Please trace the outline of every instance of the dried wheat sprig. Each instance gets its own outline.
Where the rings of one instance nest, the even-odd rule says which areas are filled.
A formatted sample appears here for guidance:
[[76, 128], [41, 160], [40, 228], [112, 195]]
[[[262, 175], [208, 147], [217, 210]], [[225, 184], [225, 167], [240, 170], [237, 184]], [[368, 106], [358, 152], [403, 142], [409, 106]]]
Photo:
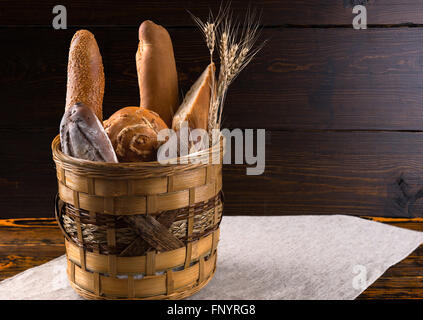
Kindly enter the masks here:
[[259, 22], [260, 18], [256, 13], [248, 8], [242, 28], [240, 27], [240, 23], [235, 20], [227, 5], [223, 8], [221, 7], [216, 18], [210, 13], [207, 22], [202, 22], [201, 20], [190, 13], [204, 35], [206, 40], [206, 44], [209, 50], [211, 63], [213, 60], [213, 53], [217, 44], [220, 66], [218, 80], [213, 79], [211, 87], [212, 93], [209, 109], [208, 128], [210, 136], [213, 129], [220, 129], [224, 103], [227, 92], [229, 86], [252, 59], [264, 46], [265, 42], [256, 47], [255, 44], [259, 35]]
[[206, 22], [205, 26], [204, 27], [204, 31], [206, 39], [207, 46], [209, 50], [210, 54], [210, 58], [212, 62], [213, 60], [213, 55], [215, 43], [215, 24], [213, 23]]
[[198, 26], [202, 32], [209, 50], [210, 56], [210, 61], [213, 62], [213, 55], [215, 47], [216, 39], [216, 30], [225, 14], [226, 10], [226, 7], [222, 9], [221, 7], [217, 16], [215, 18], [210, 10], [209, 12], [209, 16], [206, 22], [204, 22], [189, 11], [188, 12], [191, 16], [194, 21]]

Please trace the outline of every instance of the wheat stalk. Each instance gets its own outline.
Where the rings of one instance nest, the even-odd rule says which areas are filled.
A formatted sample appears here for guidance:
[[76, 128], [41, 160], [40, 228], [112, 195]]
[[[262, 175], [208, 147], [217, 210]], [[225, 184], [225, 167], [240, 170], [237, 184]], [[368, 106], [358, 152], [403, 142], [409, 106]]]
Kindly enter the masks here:
[[234, 81], [239, 74], [253, 58], [264, 45], [265, 41], [256, 47], [255, 44], [259, 35], [259, 24], [260, 18], [255, 11], [247, 10], [242, 29], [239, 23], [234, 19], [230, 10], [229, 5], [223, 8], [221, 7], [216, 18], [210, 13], [207, 21], [203, 22], [202, 20], [190, 13], [204, 35], [210, 55], [210, 61], [213, 62], [213, 55], [216, 45], [218, 46], [218, 51], [220, 66], [218, 80], [213, 79], [211, 87], [211, 97], [208, 119], [208, 131], [211, 136], [213, 129], [220, 129], [223, 109], [225, 99], [229, 85]]

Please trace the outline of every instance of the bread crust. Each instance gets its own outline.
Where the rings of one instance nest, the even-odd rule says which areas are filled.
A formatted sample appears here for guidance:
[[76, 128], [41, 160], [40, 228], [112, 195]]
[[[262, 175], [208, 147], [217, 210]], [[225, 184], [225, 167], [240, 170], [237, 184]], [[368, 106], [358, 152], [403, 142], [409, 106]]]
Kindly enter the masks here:
[[62, 152], [68, 155], [76, 158], [94, 161], [108, 162], [117, 163], [118, 161], [114, 150], [110, 140], [105, 131], [102, 124], [94, 113], [92, 109], [82, 103], [78, 103], [67, 109], [62, 118], [60, 126], [60, 137]]
[[101, 122], [103, 118], [102, 113], [102, 106], [104, 93], [105, 81], [102, 59], [97, 43], [93, 34], [86, 30], [79, 30], [74, 35], [71, 41], [69, 53], [68, 64], [67, 92], [66, 97], [66, 110], [77, 103], [82, 103], [91, 108]]
[[114, 113], [108, 120], [104, 121], [105, 130], [109, 137], [120, 162], [151, 161], [156, 159], [156, 152], [161, 143], [157, 141], [157, 134], [160, 130], [169, 128], [157, 114], [150, 110], [143, 108], [133, 106], [123, 108]]
[[170, 127], [172, 122], [172, 118], [178, 107], [178, 80], [172, 42], [169, 34], [166, 29], [158, 25], [151, 21], [147, 20], [142, 23], [139, 28], [139, 42], [138, 49], [136, 53], [136, 62], [140, 95], [140, 105], [159, 114], [166, 124]]
[[210, 106], [211, 93], [215, 79], [215, 67], [214, 63], [210, 63], [187, 93], [184, 100], [178, 109], [172, 120], [172, 130], [179, 131], [183, 123], [187, 121], [189, 129], [201, 129], [208, 130], [208, 117]]

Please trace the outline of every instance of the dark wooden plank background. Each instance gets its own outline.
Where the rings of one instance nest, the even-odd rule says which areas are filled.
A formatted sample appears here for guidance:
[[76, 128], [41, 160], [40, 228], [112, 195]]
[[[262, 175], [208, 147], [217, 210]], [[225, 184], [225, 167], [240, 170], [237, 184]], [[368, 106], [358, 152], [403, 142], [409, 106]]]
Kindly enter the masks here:
[[[105, 26], [118, 25], [133, 26], [146, 19], [153, 19], [159, 23], [168, 26], [183, 26], [192, 25], [183, 10], [189, 10], [197, 15], [207, 16], [209, 8], [217, 9], [224, 0], [147, 0], [139, 1], [121, 0], [117, 3], [112, 0], [100, 0], [88, 1], [84, 0], [46, 1], [24, 1], [2, 0], [0, 15], [1, 24], [6, 25], [23, 26], [32, 25], [36, 26], [49, 24], [52, 9], [54, 5], [61, 4], [66, 6], [69, 14], [69, 23], [73, 25], [101, 25]], [[251, 2], [255, 6], [263, 10], [263, 25], [267, 26], [296, 25], [308, 26], [313, 25], [351, 25], [352, 20], [351, 7], [356, 4], [364, 4], [368, 5], [369, 24], [377, 25], [408, 24], [423, 24], [423, 3], [418, 0], [328, 0], [324, 1], [316, 0], [256, 0]], [[243, 15], [249, 1], [241, 0], [231, 0], [232, 8]]]
[[[255, 1], [254, 6], [263, 9], [263, 39], [269, 39], [268, 44], [230, 89], [224, 115], [224, 125], [229, 128], [263, 128], [267, 129], [266, 170], [262, 176], [245, 176], [245, 166], [232, 165], [224, 167], [225, 214], [271, 215], [284, 214], [341, 214], [412, 217], [423, 216], [423, 203], [420, 190], [423, 186], [423, 2], [418, 0], [354, 1], [281, 0], [277, 1]], [[2, 1], [0, 13], [0, 95], [3, 115], [0, 120], [0, 217], [52, 217], [53, 198], [56, 191], [55, 172], [50, 150], [50, 142], [58, 132], [58, 125], [63, 112], [65, 96], [67, 53], [71, 36], [78, 28], [87, 28], [95, 34], [103, 56], [106, 74], [105, 117], [109, 116], [120, 107], [139, 103], [134, 56], [137, 45], [137, 26], [143, 19], [151, 19], [168, 27], [173, 40], [182, 93], [186, 91], [207, 63], [207, 51], [201, 37], [185, 9], [205, 18], [209, 7], [217, 11], [220, 1], [90, 1], [63, 1], [68, 11], [68, 30], [54, 30], [51, 26], [53, 1]], [[352, 4], [367, 2], [369, 30], [352, 30]], [[232, 1], [233, 9], [242, 14], [245, 10], [245, 1]]]

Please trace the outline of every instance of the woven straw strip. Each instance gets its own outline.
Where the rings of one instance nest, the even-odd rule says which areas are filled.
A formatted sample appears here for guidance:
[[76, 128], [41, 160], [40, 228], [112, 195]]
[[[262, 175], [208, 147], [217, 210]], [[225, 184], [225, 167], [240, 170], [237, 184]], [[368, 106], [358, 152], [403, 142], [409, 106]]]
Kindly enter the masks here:
[[182, 288], [168, 295], [168, 294], [149, 297], [142, 297], [144, 298], [136, 297], [132, 298], [124, 297], [110, 297], [102, 295], [102, 296], [97, 295], [79, 287], [74, 283], [70, 283], [72, 288], [81, 296], [87, 299], [103, 300], [107, 300], [111, 299], [116, 300], [178, 300], [183, 299], [192, 295], [200, 291], [203, 287], [207, 285], [214, 276], [215, 269], [210, 276], [206, 280], [200, 284], [196, 285], [186, 288]]
[[201, 257], [199, 261], [199, 281], [200, 283], [204, 281], [205, 274], [204, 273], [204, 266], [205, 264], [204, 257]]
[[[197, 201], [192, 205], [177, 209], [157, 212], [156, 215], [167, 214], [173, 214], [175, 211], [177, 214], [177, 220], [183, 220], [188, 218], [193, 211], [194, 216], [201, 215], [206, 211], [215, 207], [219, 208], [221, 199], [221, 194], [216, 195], [216, 196], [205, 201]], [[86, 224], [92, 224], [97, 226], [101, 226], [107, 224], [111, 221], [115, 221], [115, 216], [113, 215], [98, 213], [81, 209], [76, 210], [74, 206], [70, 204], [67, 204], [65, 214], [71, 217], [80, 217], [81, 223]], [[116, 226], [124, 227], [125, 223], [118, 220]], [[117, 219], [120, 218], [116, 215]]]
[[98, 273], [93, 273], [93, 293], [95, 293], [97, 295], [101, 295], [100, 278], [100, 274]]
[[69, 264], [68, 265], [69, 277], [71, 282], [75, 282], [75, 263], [69, 260], [68, 259]]
[[[161, 299], [165, 298], [168, 293], [169, 282], [167, 274], [151, 276], [140, 279], [134, 279], [134, 298], [151, 298], [155, 296]], [[200, 269], [200, 263], [198, 262], [187, 269], [172, 272], [173, 288], [175, 291], [182, 290], [186, 290], [190, 291], [195, 287], [199, 285]], [[97, 296], [97, 298], [128, 298], [128, 279], [111, 278], [104, 275], [100, 275], [100, 282], [102, 297]], [[91, 293], [91, 295], [95, 295], [94, 280], [94, 274], [90, 272], [86, 271], [77, 266], [75, 268], [75, 280], [71, 284]], [[213, 254], [209, 259], [204, 261], [203, 269], [204, 273], [204, 278], [209, 278], [214, 274], [216, 259], [216, 254]]]
[[177, 164], [179, 165], [172, 164], [164, 165], [157, 162], [142, 162], [120, 163], [113, 164], [73, 158], [64, 154], [60, 150], [60, 138], [58, 134], [52, 142], [52, 146], [53, 159], [58, 166], [68, 172], [78, 175], [95, 178], [109, 178], [134, 179], [160, 177], [172, 175], [185, 172], [193, 169], [206, 167], [207, 165], [201, 162], [202, 158], [209, 159], [210, 154], [212, 154], [213, 163], [222, 163], [224, 141], [207, 150], [202, 151], [192, 155], [187, 156], [187, 158], [194, 157], [199, 160], [199, 163]]
[[134, 298], [135, 296], [135, 290], [134, 277], [131, 275], [129, 275], [128, 278], [128, 295], [127, 293], [128, 298]]
[[65, 170], [61, 167], [57, 166], [56, 170], [57, 174], [57, 177], [58, 181], [63, 182], [61, 183], [66, 184], [65, 177]]
[[[67, 182], [66, 184], [59, 174], [57, 179], [70, 189], [90, 195], [94, 195], [108, 197], [113, 197], [129, 195], [143, 195], [158, 194], [184, 190], [190, 187], [196, 187], [204, 184], [205, 168], [199, 168], [183, 174], [176, 175], [174, 180], [177, 180], [176, 186], [169, 191], [167, 177], [162, 177], [143, 179], [109, 179], [88, 177], [84, 175], [79, 176], [68, 172], [66, 174], [67, 178]], [[62, 170], [65, 176], [64, 170]]]
[[[69, 205], [63, 206], [62, 217], [62, 221], [63, 227], [70, 238], [79, 246], [83, 247], [89, 251], [94, 251], [119, 255], [122, 251], [138, 237], [137, 232], [130, 227], [121, 219], [117, 216], [113, 216], [99, 213], [94, 216], [90, 213], [83, 210], [77, 210]], [[217, 198], [201, 203], [197, 203], [192, 207], [187, 207], [182, 210], [161, 212], [159, 216], [164, 215], [173, 215], [177, 213], [175, 220], [169, 230], [173, 234], [182, 241], [189, 241], [187, 234], [188, 229], [191, 230], [189, 225], [189, 215], [191, 210], [194, 210], [192, 229], [191, 240], [195, 240], [210, 233], [218, 227], [222, 213], [222, 203], [219, 195]], [[114, 225], [116, 234], [115, 236], [117, 241], [116, 246], [109, 247], [107, 244], [107, 225], [110, 226]], [[77, 216], [80, 220], [84, 239], [83, 243], [78, 238], [74, 220]], [[214, 208], [217, 202], [217, 209]]]
[[[92, 237], [93, 235], [103, 237], [102, 239], [106, 239], [103, 235], [107, 232], [100, 231], [97, 229], [94, 234], [92, 233], [85, 238], [86, 239], [84, 244], [78, 241], [76, 237], [74, 232], [68, 232], [68, 234], [72, 240], [77, 246], [82, 247], [86, 250], [90, 252], [97, 252], [105, 254], [113, 254], [120, 255], [121, 252], [139, 236], [137, 234], [132, 232], [131, 229], [117, 229], [118, 236], [117, 237], [121, 242], [115, 247], [109, 247], [103, 240], [96, 238]], [[202, 228], [192, 234], [191, 240], [197, 240], [211, 233], [219, 227], [219, 223], [206, 228]], [[178, 225], [178, 228], [174, 232], [171, 228], [173, 234], [175, 234], [180, 240], [184, 241], [188, 241], [187, 237], [182, 234], [187, 230], [183, 226], [187, 224], [183, 223], [182, 225]], [[69, 229], [69, 227], [65, 226], [65, 229]], [[66, 215], [64, 220], [67, 220]], [[100, 229], [104, 231], [104, 228]]]
[[[157, 203], [154, 212], [147, 212], [147, 200], [146, 196], [132, 196], [110, 197], [93, 196], [83, 193], [76, 192], [59, 182], [59, 197], [65, 202], [74, 206], [90, 211], [101, 213], [117, 215], [150, 214], [158, 212], [183, 208], [189, 205], [189, 190], [177, 191], [177, 192], [161, 194], [157, 195]], [[216, 187], [214, 183], [195, 188], [195, 197], [197, 202], [203, 202], [214, 197], [219, 193], [221, 189]], [[77, 193], [77, 196], [73, 195]]]
[[[184, 266], [186, 261], [186, 246], [178, 249], [156, 254], [154, 260], [154, 268], [156, 272], [159, 272]], [[116, 257], [116, 274], [145, 274], [147, 262], [146, 256], [138, 256], [136, 257]], [[219, 236], [219, 228], [215, 232], [197, 241], [192, 242], [191, 257], [190, 263], [192, 263], [203, 257], [208, 255], [212, 252], [213, 240], [213, 235], [217, 240]], [[92, 252], [86, 252], [86, 269], [92, 272], [97, 272], [103, 274], [109, 273], [109, 255], [105, 255]], [[68, 259], [81, 266], [81, 262], [79, 254], [79, 249], [75, 244], [65, 240], [66, 251]]]
[[215, 233], [214, 231], [212, 234], [212, 240], [211, 251], [214, 252], [217, 250], [217, 246], [219, 241], [220, 231], [220, 229], [217, 229]]
[[171, 295], [174, 291], [174, 284], [173, 275], [173, 271], [170, 269], [171, 270], [167, 270], [166, 275], [166, 293], [167, 295]]
[[90, 194], [94, 195], [95, 193], [95, 179], [93, 178], [86, 178], [87, 182], [87, 193]]
[[146, 255], [146, 268], [145, 266], [146, 274], [147, 276], [151, 276], [155, 274], [155, 257], [156, 255], [154, 251], [148, 251]]
[[174, 176], [168, 176], [168, 179], [167, 192], [172, 192], [176, 191], [174, 189]]
[[150, 214], [155, 214], [158, 212], [157, 199], [157, 195], [151, 195], [147, 196], [147, 213]]
[[190, 266], [192, 258], [192, 244], [190, 241], [186, 246], [186, 254], [185, 258], [184, 269], [186, 269]]

